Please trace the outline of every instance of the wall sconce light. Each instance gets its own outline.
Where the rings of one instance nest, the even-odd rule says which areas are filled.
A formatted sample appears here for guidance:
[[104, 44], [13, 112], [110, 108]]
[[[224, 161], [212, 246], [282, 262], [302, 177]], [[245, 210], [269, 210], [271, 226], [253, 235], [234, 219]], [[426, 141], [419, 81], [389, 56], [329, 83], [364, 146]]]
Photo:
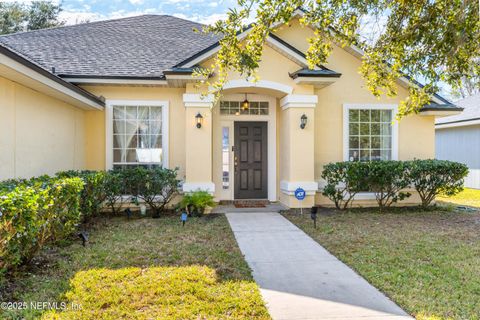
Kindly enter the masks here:
[[200, 113], [197, 113], [196, 117], [195, 115], [196, 122], [196, 126], [199, 130], [202, 127], [203, 117]]
[[307, 119], [308, 119], [306, 115], [304, 114], [303, 114], [300, 119], [301, 120], [300, 127], [301, 129], [305, 129], [307, 123]]
[[247, 98], [247, 94], [245, 92], [245, 100], [242, 102], [241, 107], [243, 111], [247, 111], [249, 109], [250, 105], [250, 104]]

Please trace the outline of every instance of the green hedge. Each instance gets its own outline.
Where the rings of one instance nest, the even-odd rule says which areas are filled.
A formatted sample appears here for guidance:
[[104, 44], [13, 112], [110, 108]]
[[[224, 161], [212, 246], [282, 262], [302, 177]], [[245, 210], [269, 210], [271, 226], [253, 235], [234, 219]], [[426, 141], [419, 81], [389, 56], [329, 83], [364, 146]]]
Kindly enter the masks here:
[[46, 243], [53, 242], [64, 238], [71, 234], [80, 220], [80, 194], [84, 184], [80, 178], [52, 178], [44, 176], [39, 178], [28, 180], [10, 180], [0, 184], [0, 274], [23, 263], [30, 261], [34, 256]]
[[374, 192], [378, 204], [381, 209], [389, 206], [412, 195], [405, 190], [412, 186], [418, 192], [422, 201], [422, 206], [428, 207], [438, 194], [444, 194], [450, 196], [463, 190], [463, 180], [468, 173], [468, 168], [463, 164], [455, 162], [440, 160], [415, 160], [413, 161], [385, 161], [363, 162], [345, 162], [331, 163], [325, 166], [322, 173], [322, 178], [327, 182], [322, 194], [334, 202], [338, 209], [345, 209], [350, 206], [356, 194], [363, 191]]
[[177, 179], [177, 170], [172, 170], [159, 168], [149, 169], [139, 167], [126, 170], [105, 172], [101, 171], [71, 171], [59, 172], [55, 177], [45, 176], [29, 179], [14, 179], [0, 182], [0, 274], [1, 274], [31, 260], [34, 256], [45, 244], [64, 239], [72, 234], [79, 223], [97, 214], [106, 206], [117, 212], [123, 198], [122, 195], [129, 194], [136, 203], [139, 198], [149, 205], [156, 217], [160, 214], [178, 191], [179, 183]]

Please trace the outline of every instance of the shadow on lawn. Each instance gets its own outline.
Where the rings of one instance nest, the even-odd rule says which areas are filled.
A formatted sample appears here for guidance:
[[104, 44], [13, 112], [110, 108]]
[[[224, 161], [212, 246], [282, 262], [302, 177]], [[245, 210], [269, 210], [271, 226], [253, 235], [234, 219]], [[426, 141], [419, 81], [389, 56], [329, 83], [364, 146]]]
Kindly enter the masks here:
[[[173, 267], [199, 265], [214, 269], [220, 281], [252, 281], [250, 271], [238, 247], [226, 218], [222, 215], [198, 218], [189, 218], [185, 226], [182, 226], [179, 216], [168, 215], [157, 219], [133, 217], [135, 218], [104, 216], [93, 219], [85, 228], [89, 233], [89, 242], [86, 247], [82, 246], [80, 239], [75, 238], [69, 243], [45, 249], [32, 263], [12, 277], [9, 285], [2, 295], [2, 301], [30, 301], [53, 302], [65, 301], [65, 294], [70, 288], [69, 281], [80, 271], [105, 268], [111, 270], [135, 267], [142, 269], [154, 267]], [[6, 313], [0, 317], [15, 318], [34, 318], [42, 313], [34, 310], [26, 310]]]

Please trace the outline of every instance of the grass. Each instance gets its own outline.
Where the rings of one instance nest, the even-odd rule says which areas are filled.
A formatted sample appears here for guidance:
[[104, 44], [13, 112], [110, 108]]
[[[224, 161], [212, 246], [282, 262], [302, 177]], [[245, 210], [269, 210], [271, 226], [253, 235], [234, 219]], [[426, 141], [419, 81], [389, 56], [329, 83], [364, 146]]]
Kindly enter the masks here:
[[420, 319], [480, 319], [480, 213], [471, 214], [442, 211], [421, 211], [417, 209], [393, 209], [387, 213], [380, 213], [365, 209], [327, 215], [318, 214], [317, 229], [314, 229], [309, 215], [286, 213], [286, 217], [374, 285], [390, 297], [408, 312]]
[[36, 310], [13, 310], [0, 314], [0, 318], [13, 319], [20, 318], [33, 319], [41, 317], [45, 319], [182, 319], [269, 319], [266, 309], [246, 263], [224, 215], [190, 218], [183, 228], [178, 216], [169, 216], [158, 219], [145, 218], [128, 220], [123, 217], [98, 218], [87, 228], [91, 237], [85, 248], [76, 240], [67, 245], [47, 249], [27, 268], [15, 276], [1, 301], [50, 302], [64, 302], [69, 306], [81, 305], [81, 310], [60, 311]]
[[454, 196], [450, 197], [437, 197], [437, 201], [438, 200], [442, 202], [449, 203], [457, 205], [461, 205], [473, 207], [480, 208], [480, 190], [476, 189], [472, 189], [466, 188], [462, 192]]

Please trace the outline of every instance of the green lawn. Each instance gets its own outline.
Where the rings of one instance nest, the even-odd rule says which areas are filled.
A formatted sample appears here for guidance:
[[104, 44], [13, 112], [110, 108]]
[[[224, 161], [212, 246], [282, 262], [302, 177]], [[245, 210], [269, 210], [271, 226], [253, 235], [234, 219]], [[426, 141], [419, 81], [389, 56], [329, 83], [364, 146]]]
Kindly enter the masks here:
[[69, 306], [82, 306], [81, 310], [46, 312], [28, 310], [0, 314], [0, 318], [15, 319], [23, 317], [29, 319], [41, 317], [45, 319], [207, 319], [270, 319], [255, 283], [237, 245], [225, 216], [214, 215], [200, 218], [189, 218], [185, 227], [181, 226], [179, 217], [148, 218], [127, 220], [123, 217], [98, 218], [88, 227], [90, 242], [85, 249], [77, 239], [70, 244], [45, 250], [30, 266], [19, 274], [4, 293], [3, 301], [65, 302]]
[[464, 191], [454, 196], [450, 197], [437, 197], [437, 200], [443, 202], [449, 203], [457, 205], [461, 205], [480, 208], [480, 190], [476, 189], [473, 189], [465, 188]]
[[416, 209], [393, 209], [388, 213], [379, 213], [364, 209], [343, 213], [335, 213], [328, 215], [318, 214], [318, 228], [314, 229], [309, 215], [286, 213], [286, 217], [364, 277], [372, 284], [388, 295], [408, 312], [420, 319], [480, 319], [480, 213], [473, 214], [438, 211], [421, 212]]

